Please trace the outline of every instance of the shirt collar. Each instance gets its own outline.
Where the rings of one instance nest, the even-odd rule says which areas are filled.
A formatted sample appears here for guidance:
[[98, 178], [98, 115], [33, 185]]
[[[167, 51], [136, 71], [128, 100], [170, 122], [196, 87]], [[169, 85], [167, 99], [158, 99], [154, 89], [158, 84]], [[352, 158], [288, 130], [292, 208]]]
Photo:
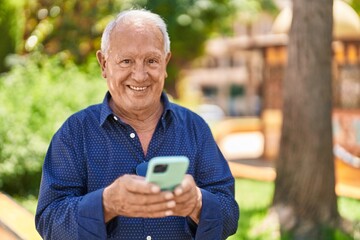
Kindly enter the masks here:
[[161, 118], [161, 122], [163, 127], [165, 128], [172, 118], [176, 121], [176, 116], [174, 108], [175, 105], [169, 101], [167, 94], [164, 92], [162, 92], [161, 98], [161, 102], [162, 102], [164, 106], [164, 110], [162, 115]]
[[107, 119], [111, 114], [112, 117], [113, 113], [109, 105], [109, 101], [111, 97], [110, 93], [108, 92], [107, 92], [101, 105], [100, 122], [100, 126], [104, 126], [103, 125]]
[[[165, 128], [168, 116], [172, 116], [176, 118], [174, 110], [174, 104], [171, 103], [168, 98], [167, 94], [164, 92], [162, 92], [161, 97], [161, 101], [164, 105], [164, 109], [163, 113], [161, 117], [161, 122]], [[104, 126], [103, 125], [108, 118], [109, 116], [113, 116], [115, 115], [109, 105], [109, 101], [111, 98], [109, 91], [108, 91], [105, 96], [103, 101], [101, 105], [100, 122], [100, 126]]]

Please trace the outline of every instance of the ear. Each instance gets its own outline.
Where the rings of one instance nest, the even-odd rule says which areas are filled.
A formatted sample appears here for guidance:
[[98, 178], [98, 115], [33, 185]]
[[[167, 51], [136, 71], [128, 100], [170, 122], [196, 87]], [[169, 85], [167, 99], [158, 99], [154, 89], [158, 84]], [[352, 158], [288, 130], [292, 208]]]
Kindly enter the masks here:
[[[169, 52], [166, 57], [165, 61], [166, 63], [166, 67], [169, 62], [171, 57], [171, 52]], [[165, 72], [165, 78], [169, 77], [168, 76], [166, 69]]]
[[99, 64], [101, 68], [102, 76], [104, 78], [106, 78], [106, 61], [105, 56], [99, 49], [96, 53], [96, 56]]
[[171, 56], [171, 52], [169, 52], [166, 57], [166, 64], [168, 64], [170, 60]]

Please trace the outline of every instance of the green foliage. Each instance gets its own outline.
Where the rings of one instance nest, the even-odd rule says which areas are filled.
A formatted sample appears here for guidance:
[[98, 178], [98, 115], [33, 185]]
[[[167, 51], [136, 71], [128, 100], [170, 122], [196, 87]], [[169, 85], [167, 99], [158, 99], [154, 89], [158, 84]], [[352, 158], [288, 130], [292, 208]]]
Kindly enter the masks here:
[[22, 39], [22, 33], [24, 22], [24, 17], [21, 11], [22, 9], [22, 1], [0, 0], [0, 31], [2, 35], [0, 39], [0, 72], [4, 72], [4, 71], [8, 70], [5, 60], [7, 55], [17, 52], [18, 50], [17, 48], [21, 45], [20, 43]]
[[72, 63], [64, 63], [58, 55], [50, 58], [36, 54], [24, 59], [20, 58], [17, 65], [9, 72], [0, 77], [0, 120], [1, 124], [0, 133], [0, 190], [13, 194], [36, 193], [39, 186], [41, 168], [46, 150], [52, 136], [68, 116], [74, 112], [92, 103], [101, 102], [106, 90], [106, 83], [101, 77], [97, 64], [95, 60], [90, 61], [86, 69], [81, 69]]
[[352, 0], [349, 2], [350, 4], [359, 15], [360, 15], [360, 1], [358, 0]]
[[65, 52], [68, 58], [72, 58], [78, 63], [82, 63], [86, 62], [88, 57], [93, 55], [95, 51], [100, 48], [100, 41], [102, 32], [106, 25], [111, 19], [113, 14], [120, 10], [121, 1], [113, 0], [89, 0], [85, 1], [75, 0], [64, 0], [44, 1], [39, 0], [37, 1], [27, 1], [26, 10], [26, 20], [25, 37], [26, 43], [23, 49], [29, 52], [38, 50], [44, 53], [51, 55], [61, 52]]
[[278, 9], [274, 3], [273, 0], [231, 0], [231, 4], [236, 10], [237, 19], [241, 22], [246, 25], [250, 25], [256, 21], [261, 13], [263, 12], [267, 12], [273, 15], [274, 15], [278, 13]]

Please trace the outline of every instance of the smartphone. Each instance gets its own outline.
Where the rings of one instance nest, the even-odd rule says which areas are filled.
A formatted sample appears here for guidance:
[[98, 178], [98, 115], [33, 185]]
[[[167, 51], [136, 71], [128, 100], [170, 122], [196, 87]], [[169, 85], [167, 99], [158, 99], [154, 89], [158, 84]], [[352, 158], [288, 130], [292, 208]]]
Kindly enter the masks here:
[[163, 190], [167, 190], [171, 191], [175, 189], [176, 186], [180, 184], [184, 177], [188, 168], [189, 163], [189, 159], [185, 156], [161, 156], [159, 157], [155, 157], [150, 160], [149, 163], [146, 174], [146, 180], [159, 186]]

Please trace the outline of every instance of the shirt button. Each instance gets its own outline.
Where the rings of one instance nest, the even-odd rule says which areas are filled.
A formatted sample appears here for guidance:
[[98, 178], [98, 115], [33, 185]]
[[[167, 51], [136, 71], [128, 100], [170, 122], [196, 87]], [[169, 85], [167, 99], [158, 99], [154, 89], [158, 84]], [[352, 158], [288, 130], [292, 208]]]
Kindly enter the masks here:
[[131, 138], [135, 138], [135, 133], [131, 133], [130, 136]]
[[117, 120], [119, 119], [115, 116], [113, 116], [114, 120], [118, 121]]
[[153, 238], [151, 236], [147, 236], [146, 239], [147, 240], [151, 240]]

